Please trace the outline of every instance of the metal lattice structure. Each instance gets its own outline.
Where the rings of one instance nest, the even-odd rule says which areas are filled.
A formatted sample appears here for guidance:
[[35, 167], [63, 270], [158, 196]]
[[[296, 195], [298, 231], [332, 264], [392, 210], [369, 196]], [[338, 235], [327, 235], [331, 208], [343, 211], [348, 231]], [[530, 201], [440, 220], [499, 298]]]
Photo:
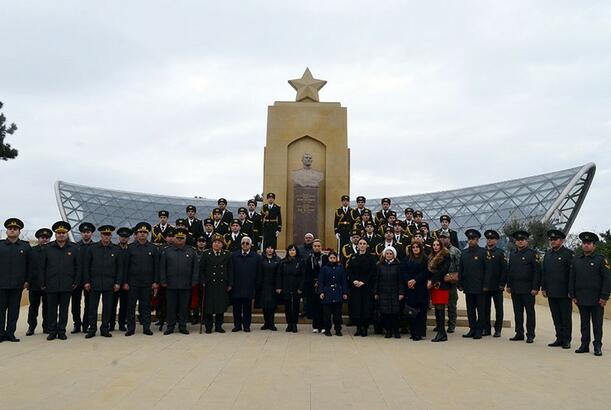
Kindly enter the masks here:
[[[392, 207], [401, 217], [405, 208], [409, 207], [422, 210], [432, 229], [438, 229], [440, 215], [445, 214], [451, 215], [453, 228], [460, 232], [470, 228], [481, 230], [495, 229], [501, 232], [504, 225], [512, 220], [525, 221], [535, 219], [551, 222], [567, 234], [585, 198], [595, 173], [595, 164], [590, 163], [583, 166], [535, 176], [466, 188], [408, 196], [392, 197]], [[117, 226], [132, 226], [141, 221], [156, 223], [158, 210], [164, 209], [170, 211], [170, 222], [185, 215], [185, 209], [188, 204], [196, 205], [200, 218], [205, 218], [217, 204], [216, 200], [166, 196], [105, 189], [79, 185], [58, 181], [55, 185], [56, 196], [61, 216], [73, 226], [73, 237], [79, 238], [77, 227], [82, 221], [89, 221], [96, 225], [109, 224]], [[228, 201], [228, 209], [235, 211], [240, 206], [245, 206], [246, 201]], [[372, 199], [369, 203], [380, 203], [380, 199]]]

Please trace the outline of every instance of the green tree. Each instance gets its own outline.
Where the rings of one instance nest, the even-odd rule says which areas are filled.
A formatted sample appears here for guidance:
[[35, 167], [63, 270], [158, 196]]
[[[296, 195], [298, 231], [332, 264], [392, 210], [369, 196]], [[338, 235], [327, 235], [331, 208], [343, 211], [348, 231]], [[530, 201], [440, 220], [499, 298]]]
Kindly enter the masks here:
[[556, 228], [550, 221], [543, 222], [538, 219], [532, 219], [525, 221], [521, 221], [514, 219], [503, 226], [503, 233], [508, 239], [508, 247], [510, 251], [515, 250], [514, 241], [512, 237], [513, 233], [519, 230], [524, 230], [530, 233], [529, 245], [538, 250], [545, 250], [548, 244], [547, 231]]
[[[17, 129], [16, 123], [13, 123], [7, 127], [6, 122], [6, 118], [4, 114], [0, 112], [0, 159], [5, 161], [9, 159], [15, 159], [18, 155], [18, 150], [11, 147], [11, 145], [5, 142], [5, 138], [7, 134], [12, 135]], [[0, 101], [0, 108], [1, 110], [4, 104]]]

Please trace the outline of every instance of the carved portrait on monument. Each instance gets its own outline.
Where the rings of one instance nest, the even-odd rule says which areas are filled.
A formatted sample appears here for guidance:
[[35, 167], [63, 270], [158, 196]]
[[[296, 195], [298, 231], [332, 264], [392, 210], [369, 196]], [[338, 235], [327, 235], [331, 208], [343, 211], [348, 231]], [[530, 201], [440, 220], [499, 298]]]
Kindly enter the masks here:
[[295, 186], [308, 187], [319, 187], [324, 177], [323, 173], [319, 171], [312, 169], [313, 157], [310, 153], [304, 153], [302, 159], [303, 168], [297, 170], [291, 171], [291, 178]]

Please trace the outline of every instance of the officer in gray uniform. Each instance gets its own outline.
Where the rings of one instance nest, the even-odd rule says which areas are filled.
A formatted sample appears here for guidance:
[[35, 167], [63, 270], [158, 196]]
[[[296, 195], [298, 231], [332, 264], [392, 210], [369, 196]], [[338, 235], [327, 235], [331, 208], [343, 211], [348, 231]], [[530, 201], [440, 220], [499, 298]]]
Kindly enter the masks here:
[[602, 340], [604, 308], [609, 298], [611, 287], [611, 275], [608, 260], [600, 254], [595, 253], [596, 245], [599, 239], [597, 235], [591, 232], [582, 232], [579, 236], [582, 242], [582, 248], [583, 254], [574, 257], [571, 269], [569, 283], [569, 294], [573, 301], [579, 307], [581, 327], [581, 346], [574, 352], [579, 353], [589, 352], [590, 334], [590, 322], [592, 323], [594, 339], [593, 344], [595, 356], [602, 356]]
[[570, 348], [572, 328], [572, 307], [571, 300], [569, 296], [569, 283], [570, 269], [574, 253], [563, 245], [565, 237], [564, 232], [554, 229], [547, 232], [550, 244], [550, 248], [545, 255], [543, 259], [541, 268], [542, 276], [542, 295], [547, 298], [555, 328], [556, 340], [547, 346], [553, 347], [562, 346], [565, 350]]

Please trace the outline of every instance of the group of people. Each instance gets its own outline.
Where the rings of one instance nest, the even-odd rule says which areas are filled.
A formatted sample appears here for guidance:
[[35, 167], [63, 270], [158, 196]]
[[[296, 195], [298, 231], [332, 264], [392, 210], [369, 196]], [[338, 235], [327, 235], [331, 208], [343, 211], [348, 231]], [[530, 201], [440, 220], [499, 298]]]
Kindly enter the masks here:
[[[434, 342], [445, 342], [456, 327], [458, 291], [465, 293], [469, 330], [463, 337], [477, 339], [487, 336], [500, 337], [503, 325], [503, 291], [512, 294], [516, 334], [509, 340], [533, 342], [535, 337], [535, 296], [540, 292], [548, 299], [557, 339], [548, 345], [570, 349], [572, 330], [572, 304], [578, 305], [581, 321], [581, 344], [576, 353], [589, 352], [592, 325], [594, 354], [601, 355], [603, 314], [611, 288], [611, 276], [607, 259], [595, 252], [598, 236], [590, 232], [580, 233], [581, 251], [574, 253], [563, 245], [565, 234], [557, 229], [548, 231], [550, 248], [541, 259], [538, 252], [528, 246], [529, 232], [514, 232], [515, 250], [508, 253], [496, 246], [500, 236], [495, 230], [485, 230], [486, 247], [479, 246], [482, 234], [473, 228], [466, 231], [467, 247], [460, 249], [457, 232], [450, 228], [451, 218], [447, 215], [440, 216], [440, 228], [431, 232], [421, 210], [405, 209], [405, 219], [398, 219], [387, 197], [375, 214], [365, 207], [366, 198], [359, 196], [353, 209], [348, 196], [343, 196], [334, 221], [338, 250], [327, 248], [311, 234], [306, 234], [302, 245], [289, 245], [282, 260], [276, 253], [276, 239], [282, 228], [282, 215], [273, 193], [268, 193], [260, 214], [255, 199], [238, 209], [236, 219], [226, 206], [228, 201], [221, 198], [209, 217], [201, 221], [193, 204], [186, 207], [186, 217], [177, 219], [173, 227], [169, 222], [169, 212], [161, 209], [157, 225], [141, 222], [131, 227], [98, 226], [99, 242], [91, 240], [96, 227], [86, 221], [78, 226], [82, 238], [76, 243], [69, 241], [70, 224], [61, 220], [36, 232], [38, 247], [18, 239], [25, 224], [17, 218], [6, 219], [7, 238], [0, 242], [0, 341], [19, 341], [15, 334], [23, 288], [29, 291], [28, 336], [34, 335], [41, 303], [42, 307], [42, 328], [48, 340], [66, 339], [69, 305], [72, 309], [73, 334], [84, 332], [87, 338], [95, 337], [98, 330], [98, 307], [102, 300], [100, 335], [110, 338], [117, 323], [126, 336], [134, 335], [138, 322], [146, 335], [152, 335], [152, 312], [155, 308], [158, 329], [167, 335], [177, 331], [188, 335], [188, 322], [201, 325], [206, 333], [223, 332], [224, 313], [232, 306], [234, 332], [251, 332], [252, 306], [262, 309], [264, 322], [261, 329], [275, 331], [275, 315], [279, 305], [284, 305], [287, 332], [296, 332], [300, 314], [311, 319], [313, 332], [341, 336], [344, 305], [358, 336], [366, 337], [371, 328], [389, 338], [400, 338], [402, 333], [409, 333], [412, 340], [419, 341], [426, 337], [428, 309], [435, 310]], [[118, 245], [111, 241], [115, 230], [119, 238]], [[493, 304], [496, 320], [490, 319]]]

